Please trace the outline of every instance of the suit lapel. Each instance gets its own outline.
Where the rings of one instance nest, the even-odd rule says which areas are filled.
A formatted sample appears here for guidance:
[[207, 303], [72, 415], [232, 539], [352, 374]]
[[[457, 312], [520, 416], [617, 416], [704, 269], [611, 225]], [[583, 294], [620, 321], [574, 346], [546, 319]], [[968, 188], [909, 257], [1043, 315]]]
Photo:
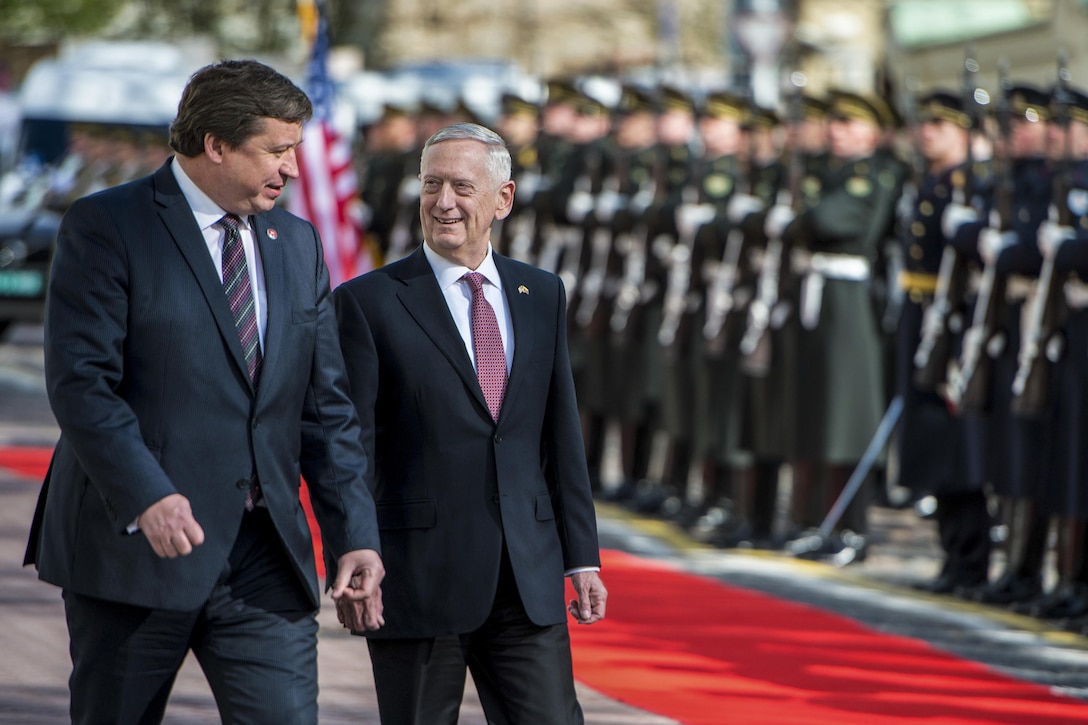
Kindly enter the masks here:
[[494, 259], [501, 278], [511, 320], [514, 338], [514, 354], [503, 403], [504, 411], [515, 397], [526, 375], [525, 370], [536, 340], [537, 332], [537, 315], [532, 313], [531, 291], [518, 276], [515, 265], [507, 258], [494, 253]]
[[160, 216], [194, 276], [209, 307], [220, 333], [227, 343], [233, 359], [247, 381], [248, 372], [235, 323], [218, 273], [213, 263], [203, 236], [170, 168], [169, 161], [154, 175], [156, 201], [161, 205]]
[[398, 292], [398, 298], [411, 316], [447, 359], [483, 408], [488, 409], [470, 358], [452, 317], [436, 278], [420, 246], [405, 262], [401, 280], [406, 286]]
[[[286, 265], [284, 247], [284, 240], [278, 238], [274, 240], [269, 236], [266, 215], [262, 214], [251, 217], [253, 225], [256, 243], [259, 249], [265, 284], [267, 312], [262, 365], [260, 379], [270, 380], [275, 371], [277, 360], [283, 356], [276, 353], [284, 337], [288, 314], [286, 295], [282, 293], [286, 288]], [[258, 388], [268, 389], [267, 385]]]

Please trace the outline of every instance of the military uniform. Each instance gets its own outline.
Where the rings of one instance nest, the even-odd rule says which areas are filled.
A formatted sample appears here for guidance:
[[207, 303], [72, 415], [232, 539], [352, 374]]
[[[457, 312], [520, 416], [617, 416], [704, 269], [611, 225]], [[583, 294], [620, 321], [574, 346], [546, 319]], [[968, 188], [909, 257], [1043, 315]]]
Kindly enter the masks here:
[[[1051, 194], [1051, 172], [1041, 151], [1021, 151], [1008, 162], [1008, 174], [996, 173], [993, 204], [1007, 230], [990, 230], [984, 222], [968, 223], [957, 229], [953, 243], [964, 253], [978, 255], [978, 246], [994, 245], [990, 253], [1003, 298], [997, 332], [1000, 350], [985, 350], [987, 358], [985, 407], [966, 410], [964, 415], [977, 418], [986, 428], [983, 460], [975, 463], [986, 466], [987, 477], [1000, 500], [1009, 529], [1006, 566], [1000, 578], [985, 587], [966, 593], [973, 599], [987, 603], [1004, 604], [1032, 599], [1040, 594], [1047, 532], [1047, 517], [1039, 507], [1044, 457], [1054, 424], [1046, 418], [1029, 419], [1012, 415], [1012, 383], [1016, 375], [1021, 338], [1021, 323], [1025, 301], [1043, 263], [1036, 241], [1038, 228], [1047, 215]], [[1015, 86], [1008, 91], [1006, 101], [1013, 123], [1044, 123], [1049, 115], [1049, 99], [1046, 93], [1028, 86]]]
[[[985, 174], [972, 160], [939, 171], [927, 170], [918, 181], [912, 203], [900, 229], [904, 268], [897, 283], [904, 297], [896, 343], [895, 390], [903, 402], [903, 411], [896, 430], [895, 445], [899, 453], [899, 485], [910, 488], [916, 497], [933, 495], [937, 502], [935, 517], [944, 560], [938, 577], [918, 587], [934, 593], [951, 593], [958, 587], [977, 586], [987, 580], [991, 545], [985, 471], [968, 465], [969, 452], [978, 446], [978, 424], [953, 414], [935, 384], [917, 380], [915, 357], [922, 339], [923, 319], [934, 302], [940, 268], [948, 247], [940, 225], [945, 208], [956, 198], [964, 201], [981, 186]], [[962, 154], [966, 154], [973, 117], [964, 110], [962, 98], [947, 91], [935, 91], [919, 102], [918, 121], [924, 124], [950, 124], [962, 130]], [[947, 335], [941, 349], [934, 349], [931, 369], [943, 371], [958, 341], [951, 339], [955, 329], [963, 330], [967, 312], [964, 299], [947, 297], [940, 302], [950, 306], [940, 334]], [[965, 277], [966, 263], [957, 259], [958, 268], [956, 273]], [[964, 280], [947, 280], [954, 285], [963, 285]]]
[[[826, 478], [824, 511], [828, 511], [877, 430], [886, 405], [881, 333], [871, 293], [872, 267], [891, 225], [902, 182], [902, 166], [879, 153], [860, 159], [831, 158], [815, 206], [802, 213], [787, 231], [787, 237], [795, 235], [811, 255], [802, 262], [803, 278], [799, 311], [801, 326], [798, 342], [798, 359], [804, 361], [799, 376], [797, 456], [817, 463]], [[882, 100], [840, 92], [832, 98], [829, 115], [834, 120], [861, 120], [886, 127], [890, 120]], [[855, 497], [841, 525], [854, 532], [865, 529], [865, 497]]]

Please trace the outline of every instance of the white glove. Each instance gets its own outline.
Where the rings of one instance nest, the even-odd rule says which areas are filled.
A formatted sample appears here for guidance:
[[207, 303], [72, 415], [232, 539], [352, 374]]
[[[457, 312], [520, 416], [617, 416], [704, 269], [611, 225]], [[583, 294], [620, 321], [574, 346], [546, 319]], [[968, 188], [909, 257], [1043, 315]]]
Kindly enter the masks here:
[[1044, 221], [1039, 228], [1037, 236], [1037, 244], [1040, 251], [1045, 258], [1051, 258], [1062, 244], [1076, 236], [1072, 227], [1059, 225], [1051, 221]]
[[609, 188], [603, 188], [593, 200], [595, 216], [599, 223], [606, 225], [611, 223], [615, 215], [624, 205], [624, 200], [622, 196], [615, 191]]
[[576, 224], [580, 224], [594, 207], [594, 199], [590, 193], [583, 191], [574, 191], [568, 199], [567, 208], [567, 216], [570, 221]]
[[974, 208], [968, 205], [954, 203], [950, 203], [945, 209], [941, 221], [941, 229], [946, 240], [952, 240], [958, 231], [964, 224], [978, 221], [978, 213]]
[[781, 239], [784, 231], [788, 225], [792, 222], [796, 215], [790, 207], [780, 204], [775, 204], [768, 212], [765, 219], [764, 228], [765, 233], [769, 239]]
[[734, 193], [729, 200], [726, 211], [727, 217], [731, 223], [735, 225], [740, 223], [749, 215], [761, 211], [764, 207], [763, 202], [758, 198], [748, 194]]
[[521, 174], [518, 178], [515, 185], [515, 200], [522, 204], [531, 202], [541, 185], [541, 178], [539, 174], [527, 171]]
[[1013, 231], [1001, 231], [992, 227], [987, 227], [980, 232], [978, 243], [978, 252], [986, 264], [993, 264], [1003, 249], [1017, 243], [1017, 234]]
[[714, 217], [716, 212], [715, 207], [710, 204], [682, 204], [676, 211], [675, 219], [678, 233], [683, 236], [690, 236], [695, 234], [699, 228], [711, 221]]
[[398, 200], [403, 205], [407, 205], [417, 203], [420, 197], [421, 181], [418, 176], [406, 176], [402, 181], [398, 189]]

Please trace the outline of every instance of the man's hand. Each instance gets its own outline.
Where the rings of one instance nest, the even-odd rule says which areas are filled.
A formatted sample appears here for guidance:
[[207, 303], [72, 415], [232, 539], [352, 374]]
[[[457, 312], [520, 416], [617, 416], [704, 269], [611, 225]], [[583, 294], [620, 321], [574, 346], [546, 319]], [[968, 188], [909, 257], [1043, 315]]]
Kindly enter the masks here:
[[384, 625], [382, 596], [380, 585], [385, 573], [384, 566], [379, 554], [375, 550], [363, 549], [348, 552], [339, 558], [337, 566], [337, 574], [331, 594], [336, 604], [338, 619], [343, 625], [353, 631], [363, 631], [376, 630]]
[[180, 494], [170, 494], [150, 506], [136, 519], [136, 523], [151, 545], [156, 554], [163, 558], [174, 558], [190, 554], [195, 547], [203, 543], [205, 538], [203, 530], [192, 515], [190, 503], [186, 497]]
[[597, 572], [588, 571], [574, 573], [571, 577], [572, 584], [578, 598], [569, 602], [568, 610], [579, 624], [592, 624], [601, 620], [605, 617], [607, 591]]

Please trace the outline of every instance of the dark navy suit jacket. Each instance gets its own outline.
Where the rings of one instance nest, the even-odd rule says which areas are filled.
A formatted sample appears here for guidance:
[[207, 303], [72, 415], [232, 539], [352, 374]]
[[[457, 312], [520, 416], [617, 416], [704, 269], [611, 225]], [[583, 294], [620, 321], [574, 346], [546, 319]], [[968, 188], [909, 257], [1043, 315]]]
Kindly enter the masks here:
[[366, 449], [375, 462], [374, 491], [387, 575], [382, 584], [386, 625], [368, 637], [426, 637], [473, 632], [485, 622], [496, 596], [503, 543], [508, 550], [516, 584], [529, 618], [540, 626], [565, 622], [564, 571], [569, 568], [600, 565], [596, 524], [566, 339], [564, 290], [558, 276], [495, 254], [511, 316], [515, 345], [509, 380], [498, 422], [492, 420], [467, 351], [421, 246], [406, 258], [341, 285], [334, 294], [352, 397], [358, 407]]
[[[372, 498], [365, 480], [370, 473], [346, 383], [321, 243], [313, 226], [278, 208], [252, 217], [264, 271], [268, 302], [263, 368], [255, 390], [248, 377], [238, 334], [211, 254], [168, 163], [151, 176], [76, 201], [66, 213], [59, 234], [47, 301], [45, 366], [48, 395], [61, 432], [32, 527], [26, 563], [37, 563], [40, 578], [84, 595], [157, 609], [190, 610], [201, 607], [222, 571], [240, 525], [248, 481], [255, 475], [292, 565], [316, 607], [319, 597], [312, 542], [299, 496], [301, 474], [306, 480], [331, 560], [352, 549], [379, 549]], [[150, 504], [174, 492], [187, 496], [207, 539], [188, 556], [160, 559], [142, 535], [125, 530]]]

